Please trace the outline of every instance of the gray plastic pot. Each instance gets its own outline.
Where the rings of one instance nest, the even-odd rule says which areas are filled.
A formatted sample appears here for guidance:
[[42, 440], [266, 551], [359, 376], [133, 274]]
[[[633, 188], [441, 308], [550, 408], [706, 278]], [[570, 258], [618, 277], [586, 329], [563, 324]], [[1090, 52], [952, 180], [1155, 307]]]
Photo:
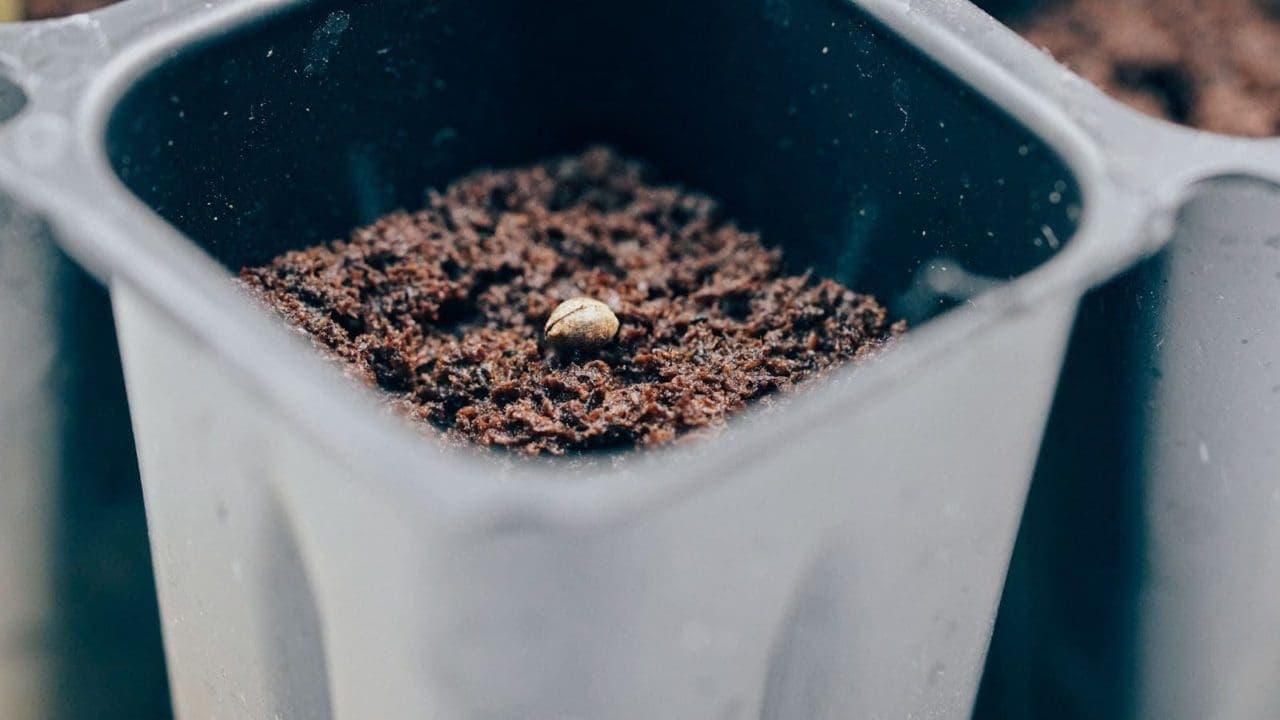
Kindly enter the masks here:
[[4, 535], [0, 553], [0, 586], [6, 589], [0, 597], [0, 703], [8, 707], [31, 708], [29, 718], [43, 715], [52, 690], [51, 610], [55, 593], [51, 557], [56, 525], [54, 505], [57, 447], [47, 439], [56, 436], [54, 419], [58, 394], [45, 390], [57, 349], [56, 334], [46, 319], [55, 316], [49, 290], [60, 285], [49, 281], [51, 245], [41, 255], [27, 239], [46, 239], [38, 228], [27, 226], [35, 221], [6, 200], [1, 208], [4, 241], [0, 246], [0, 290], [0, 335], [7, 339], [0, 346], [0, 371], [7, 380], [0, 386], [0, 494], [0, 526]]
[[[1280, 297], [1276, 178], [1280, 171], [1280, 141], [1228, 138], [1172, 126], [1129, 111], [1067, 74], [1056, 87], [1046, 72], [1046, 88], [1094, 136], [1115, 166], [1167, 199], [1152, 217], [1153, 232], [1171, 239], [1152, 257], [1084, 298], [1040, 458], [996, 632], [997, 640], [980, 709], [983, 717], [1270, 718], [1280, 714], [1273, 678], [1279, 669], [1275, 625], [1280, 619], [1280, 586], [1271, 568], [1280, 550], [1275, 534], [1280, 480], [1274, 440], [1280, 433], [1280, 372], [1275, 365], [1280, 333], [1274, 314]], [[1044, 3], [1017, 0], [984, 3], [1003, 17]]]
[[[10, 195], [0, 192], [0, 707], [9, 719], [64, 717], [137, 718], [162, 714], [168, 701], [138, 473], [112, 319], [105, 291], [59, 250], [46, 221]], [[0, 125], [16, 115], [26, 102], [23, 94], [0, 79]]]
[[1275, 249], [1276, 185], [1254, 178], [1227, 175], [1192, 186], [1177, 215], [1177, 233], [1161, 252], [1085, 298], [1073, 335], [1004, 597], [980, 707], [982, 717], [1036, 718], [1081, 717], [1268, 718], [1280, 707], [1272, 679], [1277, 666], [1275, 557], [1276, 465], [1274, 436], [1280, 396], [1274, 363], [1280, 256]]
[[1274, 680], [1280, 669], [1280, 364], [1280, 187], [1249, 177], [1217, 179], [1195, 188], [1180, 214], [1179, 230], [1151, 273], [1165, 300], [1148, 314], [1154, 335], [1143, 347], [1154, 370], [1143, 391], [1149, 405], [1142, 464], [1149, 543], [1147, 579], [1142, 586], [1140, 708], [1146, 717], [1266, 718], [1280, 712], [1280, 692]]
[[[61, 244], [111, 288], [141, 464], [175, 705], [183, 717], [963, 717], [970, 712], [1004, 573], [1079, 296], [1153, 251], [1173, 232], [1180, 199], [1202, 178], [1277, 168], [1275, 144], [1220, 139], [1167, 127], [1118, 108], [965, 2], [769, 0], [759, 3], [415, 3], [133, 2], [57, 25], [58, 41], [32, 34], [7, 72], [32, 101], [0, 134], [0, 185], [43, 212]], [[573, 465], [440, 450], [390, 417], [231, 286], [229, 269], [337, 235], [476, 165], [521, 163], [600, 140], [652, 161], [661, 173], [722, 197], [730, 211], [786, 248], [793, 261], [886, 297], [917, 329], [881, 361], [843, 372], [767, 414], [750, 412], [708, 443]]]

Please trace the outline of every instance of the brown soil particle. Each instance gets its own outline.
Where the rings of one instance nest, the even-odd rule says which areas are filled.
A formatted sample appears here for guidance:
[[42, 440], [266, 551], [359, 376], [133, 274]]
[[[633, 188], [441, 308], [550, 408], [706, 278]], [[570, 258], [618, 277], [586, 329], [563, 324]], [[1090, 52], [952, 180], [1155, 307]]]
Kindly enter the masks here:
[[1280, 134], [1280, 0], [1049, 0], [1045, 10], [1016, 27], [1022, 34], [1114, 97], [1148, 114], [1215, 132], [1256, 137]]
[[[446, 436], [538, 455], [654, 445], [715, 426], [751, 401], [792, 387], [843, 362], [867, 357], [904, 331], [873, 298], [808, 274], [784, 275], [780, 252], [719, 216], [716, 203], [702, 195], [644, 183], [640, 166], [599, 147], [577, 156], [515, 170], [476, 173], [431, 196], [425, 210], [392, 213], [344, 240], [284, 254], [267, 265], [242, 270], [242, 283], [347, 366], [349, 373], [388, 393], [401, 412], [442, 429]], [[559, 353], [548, 349], [541, 330], [558, 303], [580, 296], [601, 300], [615, 312], [621, 329], [608, 347], [584, 353]]]

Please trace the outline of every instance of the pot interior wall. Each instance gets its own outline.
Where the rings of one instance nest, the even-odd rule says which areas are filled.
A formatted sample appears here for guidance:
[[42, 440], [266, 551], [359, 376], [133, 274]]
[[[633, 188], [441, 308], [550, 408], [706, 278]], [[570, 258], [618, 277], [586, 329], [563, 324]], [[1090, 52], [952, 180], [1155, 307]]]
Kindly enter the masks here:
[[1062, 161], [1027, 131], [847, 3], [836, 0], [763, 0], [756, 2], [657, 0], [645, 3], [384, 1], [307, 3], [183, 51], [138, 81], [115, 111], [106, 138], [114, 168], [131, 190], [230, 269], [337, 237], [395, 207], [419, 208], [425, 191], [479, 166], [509, 166], [603, 142], [650, 163], [658, 178], [702, 190], [724, 201], [728, 214], [786, 249], [791, 264], [878, 294], [918, 324], [984, 283], [944, 282], [953, 292], [933, 293], [923, 269], [948, 267], [1003, 280], [1027, 271], [1048, 259], [1073, 234], [1080, 193]]

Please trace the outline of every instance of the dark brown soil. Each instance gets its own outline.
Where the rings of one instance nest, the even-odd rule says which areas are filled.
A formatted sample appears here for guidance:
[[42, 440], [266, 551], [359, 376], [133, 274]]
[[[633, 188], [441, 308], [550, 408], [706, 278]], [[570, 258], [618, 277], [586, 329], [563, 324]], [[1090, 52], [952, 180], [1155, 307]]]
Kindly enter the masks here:
[[25, 18], [31, 20], [61, 17], [90, 11], [113, 4], [120, 0], [26, 0], [23, 4]]
[[1015, 26], [1023, 35], [1114, 97], [1145, 113], [1214, 132], [1257, 137], [1280, 134], [1280, 0], [1049, 0], [1044, 11]]
[[[780, 253], [721, 217], [714, 200], [676, 188], [644, 184], [641, 167], [600, 148], [581, 155], [515, 170], [476, 173], [429, 197], [428, 207], [415, 213], [394, 212], [345, 240], [282, 255], [266, 266], [242, 270], [242, 283], [346, 365], [349, 373], [386, 392], [399, 410], [456, 438], [538, 454], [654, 445], [719, 426], [732, 411], [810, 379], [843, 362], [867, 357], [904, 331], [873, 298], [808, 274], [785, 275]], [[557, 303], [582, 294], [608, 303], [622, 323], [614, 345], [587, 355], [559, 356], [543, 343], [542, 327]]]

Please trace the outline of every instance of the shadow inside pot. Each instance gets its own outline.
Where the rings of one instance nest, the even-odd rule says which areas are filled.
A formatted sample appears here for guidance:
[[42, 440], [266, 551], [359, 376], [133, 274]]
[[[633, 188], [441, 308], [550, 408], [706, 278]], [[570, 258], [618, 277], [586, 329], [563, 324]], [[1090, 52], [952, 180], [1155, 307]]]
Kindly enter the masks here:
[[797, 0], [754, 7], [727, 2], [689, 4], [666, 0], [637, 6], [580, 2], [424, 5], [416, 2], [314, 3], [175, 57], [136, 83], [113, 113], [106, 140], [113, 167], [133, 192], [232, 272], [348, 233], [393, 209], [421, 207], [424, 193], [477, 168], [523, 164], [602, 142], [650, 164], [660, 182], [677, 182], [719, 198], [728, 215], [785, 250], [788, 264], [875, 295], [917, 327], [968, 298], [917, 292], [939, 278], [935, 264], [994, 281], [1010, 280], [1048, 261], [1070, 242], [1082, 209], [1078, 186], [1052, 148], [856, 10], [834, 0]]

